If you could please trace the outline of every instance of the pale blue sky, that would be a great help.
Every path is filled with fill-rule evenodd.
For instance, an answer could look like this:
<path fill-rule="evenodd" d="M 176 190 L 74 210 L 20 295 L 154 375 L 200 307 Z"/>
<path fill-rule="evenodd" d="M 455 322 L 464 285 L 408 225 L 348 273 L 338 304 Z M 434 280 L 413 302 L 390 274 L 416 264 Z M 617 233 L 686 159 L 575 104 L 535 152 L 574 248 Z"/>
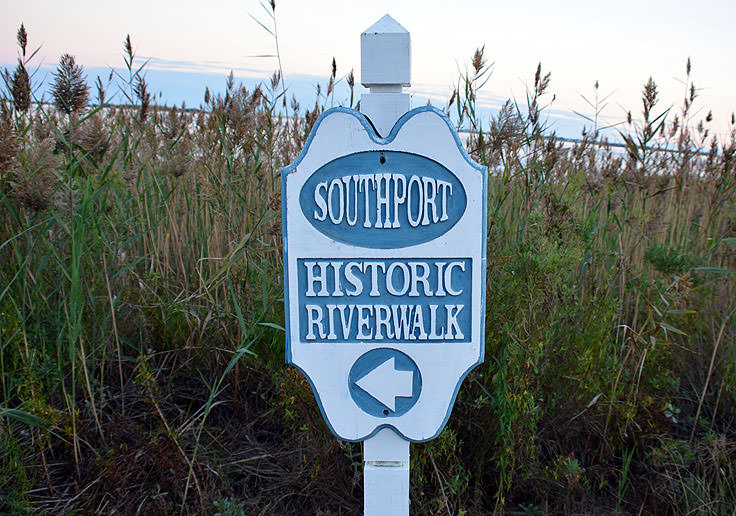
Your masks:
<path fill-rule="evenodd" d="M 736 103 L 732 90 L 736 84 L 736 70 L 732 64 L 734 45 L 733 22 L 736 18 L 736 1 L 708 0 L 701 2 L 623 0 L 603 3 L 578 0 L 512 2 L 415 0 L 378 0 L 371 2 L 277 0 L 276 12 L 282 60 L 286 77 L 298 74 L 327 75 L 333 55 L 341 75 L 354 68 L 359 79 L 359 34 L 387 12 L 412 33 L 413 89 L 446 101 L 459 68 L 466 66 L 475 48 L 484 45 L 489 61 L 495 62 L 494 72 L 484 91 L 488 100 L 513 96 L 523 101 L 525 84 L 531 82 L 538 61 L 552 74 L 551 92 L 557 95 L 553 107 L 559 110 L 589 112 L 579 94 L 592 95 L 594 82 L 598 80 L 603 94 L 614 92 L 605 114 L 619 118 L 630 108 L 636 115 L 640 110 L 639 91 L 651 74 L 659 86 L 663 106 L 680 105 L 685 87 L 675 79 L 684 77 L 686 59 L 692 57 L 694 85 L 700 88 L 698 106 L 714 111 L 714 130 L 723 133 Z M 0 63 L 13 63 L 17 54 L 14 34 L 22 20 L 29 31 L 30 46 L 42 45 L 39 58 L 52 66 L 63 52 L 73 53 L 84 66 L 122 66 L 121 41 L 129 32 L 139 55 L 153 58 L 148 68 L 175 68 L 227 74 L 232 67 L 241 76 L 266 77 L 277 66 L 274 59 L 253 57 L 274 52 L 274 40 L 249 17 L 249 13 L 266 23 L 269 19 L 257 1 L 128 0 L 124 2 L 103 2 L 87 0 L 20 2 L 4 1 L 0 23 Z"/>

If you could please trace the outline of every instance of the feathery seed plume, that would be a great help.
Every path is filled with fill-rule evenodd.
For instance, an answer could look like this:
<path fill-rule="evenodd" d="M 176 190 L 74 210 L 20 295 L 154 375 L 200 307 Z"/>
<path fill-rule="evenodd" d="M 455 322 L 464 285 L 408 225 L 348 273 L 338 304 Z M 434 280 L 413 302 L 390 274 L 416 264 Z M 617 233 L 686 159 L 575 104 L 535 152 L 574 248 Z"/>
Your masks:
<path fill-rule="evenodd" d="M 146 120 L 151 100 L 151 96 L 144 77 L 138 75 L 134 90 L 140 105 L 139 117 L 141 122 Z"/>
<path fill-rule="evenodd" d="M 347 76 L 346 80 L 348 85 L 351 89 L 354 87 L 355 83 L 354 73 L 352 69 L 351 69 Z"/>
<path fill-rule="evenodd" d="M 22 22 L 17 34 L 17 41 L 22 50 L 22 55 L 24 58 L 26 54 L 27 38 L 27 32 Z"/>
<path fill-rule="evenodd" d="M 89 89 L 85 81 L 83 74 L 83 68 L 76 64 L 74 56 L 65 53 L 61 58 L 59 65 L 54 75 L 54 81 L 52 89 L 52 97 L 57 108 L 67 114 L 72 114 L 82 109 L 87 104 Z"/>
<path fill-rule="evenodd" d="M 15 108 L 19 111 L 25 113 L 29 109 L 31 102 L 31 93 L 30 78 L 25 66 L 21 59 L 18 59 L 18 64 L 9 82 Z"/>
<path fill-rule="evenodd" d="M 97 92 L 97 102 L 100 106 L 104 104 L 105 102 L 105 98 L 106 92 L 105 92 L 103 84 L 99 75 L 98 75 L 95 83 Z"/>
<path fill-rule="evenodd" d="M 484 54 L 484 46 L 475 50 L 472 61 L 472 65 L 475 71 L 476 75 L 480 73 L 481 70 L 485 67 L 486 61 Z"/>

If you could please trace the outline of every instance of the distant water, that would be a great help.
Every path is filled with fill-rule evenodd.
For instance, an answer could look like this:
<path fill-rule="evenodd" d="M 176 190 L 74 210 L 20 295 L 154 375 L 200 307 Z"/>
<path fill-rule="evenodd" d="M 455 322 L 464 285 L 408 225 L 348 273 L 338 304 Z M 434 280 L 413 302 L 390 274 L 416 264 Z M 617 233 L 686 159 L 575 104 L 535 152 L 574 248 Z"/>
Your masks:
<path fill-rule="evenodd" d="M 213 95 L 225 93 L 227 74 L 196 71 L 176 71 L 147 68 L 144 73 L 154 104 L 170 106 L 181 106 L 183 102 L 189 108 L 197 108 L 204 104 L 204 95 L 207 88 Z M 325 95 L 329 77 L 295 74 L 286 76 L 287 100 L 290 106 L 293 96 L 300 105 L 302 111 L 314 108 L 317 93 L 317 85 L 321 85 L 321 96 Z M 105 86 L 107 103 L 123 104 L 128 102 L 126 96 L 121 93 L 121 87 L 126 87 L 125 81 L 118 76 L 128 79 L 128 70 L 116 68 L 110 81 L 111 68 L 97 67 L 85 67 L 85 72 L 90 89 L 91 100 L 97 96 L 94 84 L 99 76 Z M 572 113 L 551 109 L 547 114 L 549 127 L 558 135 L 567 138 L 579 138 L 584 125 L 582 120 Z M 425 92 L 420 87 L 408 89 L 413 94 L 412 103 L 415 108 L 429 103 L 441 109 L 445 107 L 449 97 L 451 85 L 441 85 Z M 36 70 L 32 80 L 36 99 L 50 100 L 49 90 L 53 81 L 54 66 L 45 66 Z M 350 94 L 347 82 L 339 81 L 327 106 L 349 106 Z M 498 112 L 498 107 L 506 99 L 485 95 L 493 100 L 479 106 L 479 114 L 487 128 L 489 119 Z M 258 84 L 270 84 L 270 75 L 265 74 L 261 77 L 235 75 L 235 85 L 242 84 L 251 92 Z M 354 93 L 354 104 L 367 90 L 357 82 Z M 433 91 L 447 91 L 447 99 Z M 13 69 L 15 65 L 0 64 L 2 68 Z"/>
<path fill-rule="evenodd" d="M 226 88 L 227 74 L 198 72 L 145 69 L 143 73 L 149 90 L 157 105 L 180 106 L 184 103 L 191 108 L 197 108 L 204 103 L 205 90 L 209 89 L 212 94 L 224 93 Z M 119 68 L 85 67 L 85 75 L 90 88 L 90 96 L 94 99 L 96 95 L 95 83 L 99 75 L 106 90 L 107 101 L 113 103 L 127 103 L 127 97 L 121 92 L 121 87 L 127 90 L 128 70 Z M 303 106 L 313 106 L 316 93 L 316 85 L 321 82 L 323 91 L 326 87 L 327 78 L 315 76 L 289 76 L 287 84 L 287 94 L 290 102 L 293 94 Z M 37 70 L 32 80 L 35 88 L 35 95 L 38 100 L 44 97 L 48 101 L 55 67 L 42 67 Z M 235 75 L 235 85 L 243 84 L 250 92 L 259 84 L 270 84 L 270 76 L 256 77 Z M 348 103 L 349 93 L 346 83 L 338 86 L 334 101 Z M 3 68 L 11 69 L 11 65 L 3 64 Z"/>

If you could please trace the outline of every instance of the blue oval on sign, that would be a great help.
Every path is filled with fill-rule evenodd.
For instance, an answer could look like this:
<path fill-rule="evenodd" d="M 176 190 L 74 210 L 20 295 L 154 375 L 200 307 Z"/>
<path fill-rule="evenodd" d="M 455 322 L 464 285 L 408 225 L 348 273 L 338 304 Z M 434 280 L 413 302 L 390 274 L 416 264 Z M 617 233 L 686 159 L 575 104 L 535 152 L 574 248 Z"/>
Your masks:
<path fill-rule="evenodd" d="M 467 195 L 458 178 L 444 166 L 424 156 L 399 151 L 367 151 L 340 157 L 322 166 L 305 182 L 300 193 L 300 203 L 303 214 L 317 230 L 336 241 L 368 248 L 401 248 L 428 242 L 449 231 L 461 218 L 467 206 Z"/>

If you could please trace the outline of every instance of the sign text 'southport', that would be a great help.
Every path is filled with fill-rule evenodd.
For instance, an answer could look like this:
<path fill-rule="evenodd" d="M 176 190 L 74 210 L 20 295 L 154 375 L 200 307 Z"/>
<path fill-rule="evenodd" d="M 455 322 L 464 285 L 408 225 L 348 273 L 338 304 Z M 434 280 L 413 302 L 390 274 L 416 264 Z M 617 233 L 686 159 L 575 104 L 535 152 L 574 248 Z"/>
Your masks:
<path fill-rule="evenodd" d="M 300 204 L 305 218 L 320 232 L 337 241 L 364 247 L 393 248 L 410 246 L 432 240 L 447 232 L 460 220 L 467 206 L 467 195 L 461 182 L 451 171 L 437 162 L 425 157 L 398 151 L 365 151 L 338 158 L 320 167 L 305 183 L 300 194 Z"/>
<path fill-rule="evenodd" d="M 411 227 L 424 226 L 448 220 L 448 199 L 452 194 L 452 184 L 435 178 L 412 175 L 408 178 L 401 173 L 375 173 L 373 174 L 353 174 L 317 183 L 314 190 L 314 202 L 317 207 L 313 214 L 313 218 L 318 221 L 328 220 L 337 225 L 346 222 L 351 227 L 361 222 L 364 228 L 392 229 L 401 228 L 401 219 L 406 219 Z M 357 216 L 360 210 L 364 215 L 361 221 Z M 365 207 L 375 206 L 375 211 Z"/>

